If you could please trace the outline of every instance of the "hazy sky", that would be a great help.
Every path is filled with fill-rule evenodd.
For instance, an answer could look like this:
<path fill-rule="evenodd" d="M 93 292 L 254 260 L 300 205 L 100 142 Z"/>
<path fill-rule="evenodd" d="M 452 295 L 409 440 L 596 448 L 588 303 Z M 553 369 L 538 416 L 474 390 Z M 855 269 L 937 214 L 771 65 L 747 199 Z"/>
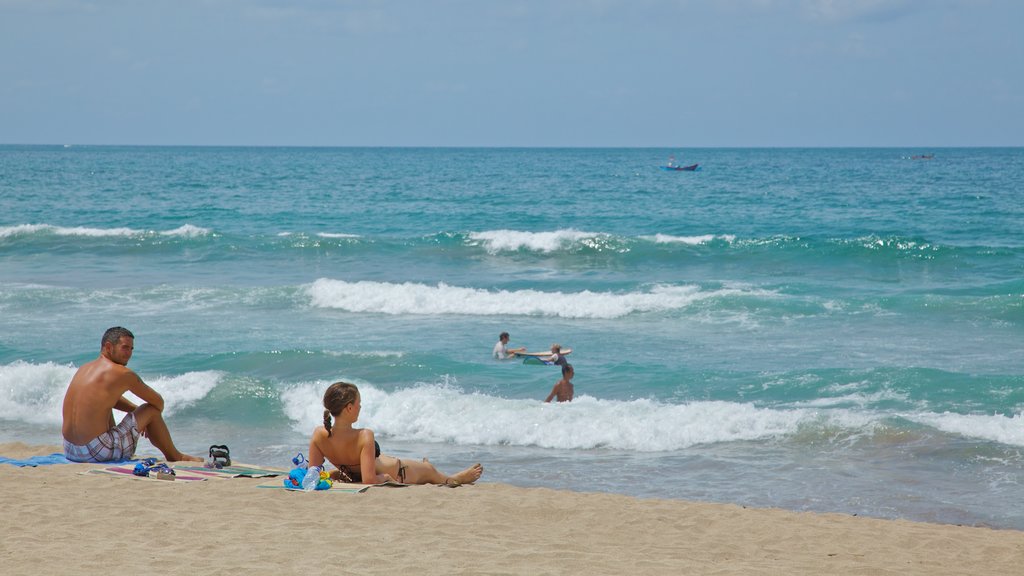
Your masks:
<path fill-rule="evenodd" d="M 406 146 L 744 147 L 749 146 L 1024 146 L 1024 0 L 0 0 L 0 143 Z"/>

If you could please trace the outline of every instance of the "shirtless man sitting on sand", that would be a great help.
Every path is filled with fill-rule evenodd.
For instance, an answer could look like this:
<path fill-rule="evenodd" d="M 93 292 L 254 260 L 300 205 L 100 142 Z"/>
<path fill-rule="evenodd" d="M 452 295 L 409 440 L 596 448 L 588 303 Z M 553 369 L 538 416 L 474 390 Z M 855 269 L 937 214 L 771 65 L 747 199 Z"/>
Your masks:
<path fill-rule="evenodd" d="M 175 446 L 162 416 L 164 401 L 161 395 L 147 385 L 126 365 L 133 354 L 134 336 L 127 328 L 113 327 L 104 333 L 98 358 L 80 367 L 70 382 L 64 399 L 62 432 L 65 458 L 78 462 L 101 462 L 125 460 L 133 457 L 140 434 L 148 438 L 163 454 L 168 461 L 202 461 L 202 458 L 181 453 Z M 123 396 L 128 390 L 146 402 L 138 407 Z M 115 425 L 113 413 L 114 409 L 127 413 L 120 423 Z"/>

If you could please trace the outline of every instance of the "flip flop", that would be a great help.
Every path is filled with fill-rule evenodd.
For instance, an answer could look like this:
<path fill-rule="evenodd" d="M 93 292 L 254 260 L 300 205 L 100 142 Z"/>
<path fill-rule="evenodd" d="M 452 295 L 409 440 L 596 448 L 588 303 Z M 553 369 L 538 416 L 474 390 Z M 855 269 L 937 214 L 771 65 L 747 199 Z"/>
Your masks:
<path fill-rule="evenodd" d="M 157 472 L 157 477 L 161 479 L 161 476 L 171 476 L 172 478 L 176 476 L 175 470 L 171 468 L 165 463 L 161 463 L 157 465 L 152 467 L 151 470 Z"/>
<path fill-rule="evenodd" d="M 177 473 L 165 463 L 155 464 L 155 459 L 147 459 L 142 462 L 137 463 L 132 472 L 133 475 L 141 477 L 149 477 L 151 472 L 156 471 L 158 479 L 161 475 L 174 477 Z M 151 462 L 151 465 L 146 465 L 146 462 Z"/>

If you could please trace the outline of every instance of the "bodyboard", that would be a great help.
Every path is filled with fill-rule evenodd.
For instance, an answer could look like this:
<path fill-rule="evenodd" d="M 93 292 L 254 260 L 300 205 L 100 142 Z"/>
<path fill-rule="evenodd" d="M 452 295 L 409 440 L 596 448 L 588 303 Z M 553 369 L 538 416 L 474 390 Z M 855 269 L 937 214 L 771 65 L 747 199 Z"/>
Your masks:
<path fill-rule="evenodd" d="M 520 357 L 540 357 L 549 356 L 552 354 L 550 350 L 546 351 L 540 352 L 514 352 L 515 356 Z M 568 355 L 572 353 L 572 348 L 566 348 L 559 353 L 562 355 Z"/>
<path fill-rule="evenodd" d="M 551 356 L 552 352 L 548 351 L 543 352 L 516 352 L 515 355 L 518 358 L 524 358 L 523 364 L 538 365 L 552 365 L 555 363 L 541 359 L 545 357 Z M 563 357 L 571 354 L 572 350 L 571 348 L 565 348 L 560 353 Z"/>

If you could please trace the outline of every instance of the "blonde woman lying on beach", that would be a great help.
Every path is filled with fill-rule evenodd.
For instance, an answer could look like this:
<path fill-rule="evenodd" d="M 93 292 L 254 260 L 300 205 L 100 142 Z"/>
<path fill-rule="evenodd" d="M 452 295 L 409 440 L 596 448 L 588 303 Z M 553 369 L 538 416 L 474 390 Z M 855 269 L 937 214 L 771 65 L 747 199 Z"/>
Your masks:
<path fill-rule="evenodd" d="M 408 484 L 434 484 L 454 486 L 475 482 L 484 472 L 479 462 L 462 471 L 450 476 L 441 473 L 426 459 L 419 461 L 401 460 L 391 456 L 381 454 L 372 430 L 367 428 L 354 428 L 353 424 L 358 420 L 361 408 L 359 391 L 355 385 L 344 382 L 337 382 L 328 386 L 323 398 L 324 410 L 324 425 L 315 428 L 309 447 L 309 465 L 323 467 L 325 458 L 339 469 L 331 473 L 332 479 L 348 482 L 379 483 L 393 481 Z"/>

